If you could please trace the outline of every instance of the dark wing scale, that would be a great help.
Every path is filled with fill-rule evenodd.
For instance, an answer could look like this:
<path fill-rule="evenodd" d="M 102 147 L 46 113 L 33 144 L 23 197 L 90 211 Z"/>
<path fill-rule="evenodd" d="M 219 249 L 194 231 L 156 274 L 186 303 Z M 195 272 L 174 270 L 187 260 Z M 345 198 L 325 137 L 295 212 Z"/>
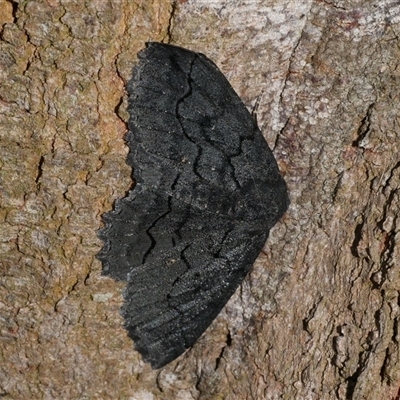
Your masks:
<path fill-rule="evenodd" d="M 146 49 L 139 53 L 140 61 L 128 86 L 130 119 L 127 140 L 130 150 L 128 162 L 134 169 L 134 175 L 137 185 L 126 198 L 116 202 L 115 210 L 104 216 L 105 228 L 99 233 L 105 244 L 98 257 L 103 261 L 103 274 L 129 281 L 124 294 L 125 302 L 122 312 L 129 335 L 135 342 L 135 347 L 154 368 L 158 368 L 173 360 L 194 343 L 220 311 L 252 266 L 268 235 L 269 230 L 287 208 L 288 202 L 285 185 L 272 154 L 250 114 L 218 68 L 204 56 L 174 46 L 150 42 Z"/>
<path fill-rule="evenodd" d="M 251 267 L 266 239 L 265 233 L 245 238 L 236 230 L 226 237 L 220 252 L 227 258 L 215 258 L 209 252 L 207 257 L 199 257 L 198 262 L 194 262 L 185 270 L 185 265 L 180 265 L 181 271 L 175 275 L 175 266 L 168 272 L 159 270 L 158 276 L 150 273 L 155 268 L 151 265 L 143 265 L 140 271 L 132 272 L 125 295 L 126 303 L 121 310 L 126 322 L 125 326 L 135 343 L 135 347 L 141 352 L 145 360 L 150 363 L 154 368 L 158 368 L 168 363 L 185 351 L 188 347 L 192 346 L 217 315 L 236 289 Z M 204 246 L 202 242 L 196 241 L 190 247 L 193 252 L 201 255 L 204 251 Z M 144 286 L 147 290 L 143 293 L 137 286 Z M 172 276 L 177 279 L 172 282 Z M 158 283 L 155 288 L 154 282 Z M 153 292 L 153 296 L 148 295 Z"/>

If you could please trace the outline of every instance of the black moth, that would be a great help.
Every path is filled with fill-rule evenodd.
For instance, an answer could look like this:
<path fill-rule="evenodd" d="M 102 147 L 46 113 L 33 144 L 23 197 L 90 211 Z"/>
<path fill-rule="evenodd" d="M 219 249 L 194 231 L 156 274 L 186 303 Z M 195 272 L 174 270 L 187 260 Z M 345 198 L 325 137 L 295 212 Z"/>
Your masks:
<path fill-rule="evenodd" d="M 114 210 L 103 215 L 105 227 L 98 232 L 105 245 L 97 257 L 103 262 L 103 274 L 127 282 L 122 313 L 129 336 L 135 343 L 135 347 L 154 368 L 159 368 L 172 361 L 193 345 L 217 315 L 249 271 L 266 240 L 270 229 L 288 208 L 288 197 L 285 183 L 279 173 L 275 159 L 253 118 L 217 66 L 204 55 L 174 46 L 160 43 L 147 43 L 147 47 L 139 53 L 139 62 L 127 87 L 129 95 L 129 131 L 126 137 L 130 150 L 127 162 L 133 169 L 136 186 L 125 198 L 116 201 Z"/>

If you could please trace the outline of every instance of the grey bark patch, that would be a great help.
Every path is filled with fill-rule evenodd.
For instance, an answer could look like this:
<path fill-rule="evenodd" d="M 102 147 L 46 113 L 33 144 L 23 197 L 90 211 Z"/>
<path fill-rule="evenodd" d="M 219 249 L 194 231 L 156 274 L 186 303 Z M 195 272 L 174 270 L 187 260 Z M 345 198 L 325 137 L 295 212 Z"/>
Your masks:
<path fill-rule="evenodd" d="M 129 131 L 126 138 L 130 151 L 127 161 L 133 168 L 136 185 L 125 198 L 116 201 L 114 210 L 103 215 L 105 227 L 98 232 L 105 245 L 97 257 L 103 262 L 103 274 L 128 283 L 124 293 L 125 302 L 121 310 L 128 333 L 135 343 L 135 347 L 154 368 L 160 368 L 180 355 L 195 342 L 217 315 L 249 271 L 266 240 L 270 229 L 287 209 L 289 202 L 285 183 L 280 174 L 272 153 L 252 117 L 229 83 L 213 62 L 204 55 L 170 45 L 158 43 L 150 43 L 139 54 L 140 61 L 128 86 L 129 100 Z"/>

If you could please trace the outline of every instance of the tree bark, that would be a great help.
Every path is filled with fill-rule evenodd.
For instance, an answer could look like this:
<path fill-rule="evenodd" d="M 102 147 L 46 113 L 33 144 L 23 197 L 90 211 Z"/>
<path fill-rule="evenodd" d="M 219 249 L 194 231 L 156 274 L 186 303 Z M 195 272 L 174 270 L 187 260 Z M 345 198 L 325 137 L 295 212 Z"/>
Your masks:
<path fill-rule="evenodd" d="M 399 251 L 400 123 L 400 4 L 389 0 L 345 1 L 179 0 L 74 2 L 53 0 L 20 2 L 0 0 L 0 394 L 6 399 L 251 399 L 400 399 L 399 320 L 400 255 Z M 125 84 L 129 80 L 137 53 L 147 40 L 169 42 L 204 53 L 220 67 L 251 111 L 255 111 L 261 130 L 273 150 L 290 191 L 291 204 L 287 213 L 271 232 L 266 246 L 246 280 L 193 348 L 157 372 L 144 363 L 126 334 L 120 313 L 123 285 L 101 275 L 101 265 L 94 257 L 102 246 L 95 233 L 101 226 L 101 214 L 110 210 L 115 199 L 123 197 L 134 183 L 125 161 L 128 149 L 123 139 L 127 120 Z"/>

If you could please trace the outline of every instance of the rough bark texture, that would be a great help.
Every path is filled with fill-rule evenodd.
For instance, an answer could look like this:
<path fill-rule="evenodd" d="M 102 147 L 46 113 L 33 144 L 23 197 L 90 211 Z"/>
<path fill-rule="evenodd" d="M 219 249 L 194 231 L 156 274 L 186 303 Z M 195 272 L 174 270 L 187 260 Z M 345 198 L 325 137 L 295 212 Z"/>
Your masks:
<path fill-rule="evenodd" d="M 180 0 L 126 1 L 0 1 L 0 274 L 0 393 L 5 399 L 126 398 L 138 400 L 161 399 L 398 399 L 400 394 L 399 319 L 400 256 L 399 252 L 400 116 L 400 4 L 395 0 L 347 1 Z M 205 53 L 219 65 L 247 105 L 257 111 L 259 124 L 277 158 L 290 190 L 291 208 L 271 233 L 265 249 L 247 279 L 196 345 L 179 359 L 156 372 L 143 362 L 125 333 L 119 313 L 122 285 L 100 275 L 101 265 L 94 257 L 102 245 L 96 236 L 101 214 L 111 209 L 114 199 L 123 197 L 133 183 L 125 161 L 127 149 L 123 139 L 127 121 L 125 87 L 138 53 L 146 40 L 162 40 Z"/>

